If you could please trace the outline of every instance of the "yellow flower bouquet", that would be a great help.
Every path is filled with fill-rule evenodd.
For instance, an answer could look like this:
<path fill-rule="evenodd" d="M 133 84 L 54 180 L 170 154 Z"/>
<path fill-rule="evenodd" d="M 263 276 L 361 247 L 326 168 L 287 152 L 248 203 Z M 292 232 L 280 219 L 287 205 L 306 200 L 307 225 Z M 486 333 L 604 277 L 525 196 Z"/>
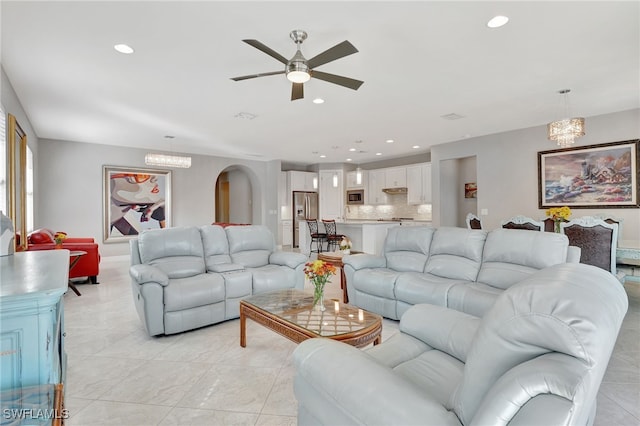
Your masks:
<path fill-rule="evenodd" d="M 570 208 L 567 206 L 563 206 L 561 207 L 556 207 L 550 208 L 546 211 L 546 215 L 551 218 L 554 222 L 554 229 L 556 233 L 560 233 L 560 223 L 569 219 L 572 213 Z"/>
<path fill-rule="evenodd" d="M 320 260 L 314 260 L 316 261 L 306 263 L 305 265 L 304 272 L 308 279 L 314 286 L 314 294 L 313 305 L 318 307 L 319 310 L 323 311 L 325 310 L 323 301 L 324 295 L 324 288 L 330 277 L 336 273 L 336 269 L 334 265 Z"/>
<path fill-rule="evenodd" d="M 56 232 L 54 235 L 54 241 L 57 246 L 61 246 L 64 241 L 67 237 L 67 234 L 64 232 Z"/>

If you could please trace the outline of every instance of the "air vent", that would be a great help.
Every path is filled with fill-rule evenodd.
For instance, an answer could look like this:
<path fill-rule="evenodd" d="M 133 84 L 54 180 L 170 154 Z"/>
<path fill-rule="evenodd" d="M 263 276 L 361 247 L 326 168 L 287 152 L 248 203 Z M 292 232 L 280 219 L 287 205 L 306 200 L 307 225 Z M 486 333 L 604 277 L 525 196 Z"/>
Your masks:
<path fill-rule="evenodd" d="M 455 113 L 451 113 L 449 114 L 443 115 L 440 117 L 446 120 L 456 120 L 464 118 L 464 116 Z"/>

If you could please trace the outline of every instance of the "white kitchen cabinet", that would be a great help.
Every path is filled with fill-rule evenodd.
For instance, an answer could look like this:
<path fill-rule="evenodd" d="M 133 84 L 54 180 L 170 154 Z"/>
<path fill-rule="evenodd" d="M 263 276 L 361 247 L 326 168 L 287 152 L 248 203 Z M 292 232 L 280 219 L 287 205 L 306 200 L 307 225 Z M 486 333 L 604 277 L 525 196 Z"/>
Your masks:
<path fill-rule="evenodd" d="M 386 173 L 385 169 L 379 169 L 375 170 L 370 170 L 369 173 L 368 203 L 374 205 L 383 204 L 387 204 L 388 201 L 387 194 L 382 191 L 386 184 L 385 179 Z"/>
<path fill-rule="evenodd" d="M 353 171 L 347 172 L 346 179 L 346 185 L 347 189 L 361 189 L 365 188 L 368 180 L 368 172 L 365 170 L 361 170 L 361 180 L 359 184 L 357 181 L 357 172 Z"/>
<path fill-rule="evenodd" d="M 426 204 L 431 203 L 431 163 L 424 163 L 406 167 L 407 179 L 407 203 L 412 205 L 419 204 Z"/>
<path fill-rule="evenodd" d="M 323 219 L 330 220 L 343 220 L 344 189 L 343 180 L 343 170 L 321 170 L 320 175 L 319 204 L 319 220 Z M 336 179 L 337 186 L 333 185 L 334 181 L 334 175 Z"/>
<path fill-rule="evenodd" d="M 385 169 L 385 188 L 390 188 L 407 187 L 407 180 L 406 167 L 395 167 Z"/>
<path fill-rule="evenodd" d="M 292 246 L 293 242 L 293 221 L 291 220 L 284 220 L 281 222 L 282 236 L 282 246 Z"/>
<path fill-rule="evenodd" d="M 289 182 L 289 186 L 290 192 L 295 191 L 317 191 L 317 181 L 318 177 L 317 173 L 312 172 L 294 171 L 288 171 Z M 316 185 L 314 186 L 314 180 Z"/>

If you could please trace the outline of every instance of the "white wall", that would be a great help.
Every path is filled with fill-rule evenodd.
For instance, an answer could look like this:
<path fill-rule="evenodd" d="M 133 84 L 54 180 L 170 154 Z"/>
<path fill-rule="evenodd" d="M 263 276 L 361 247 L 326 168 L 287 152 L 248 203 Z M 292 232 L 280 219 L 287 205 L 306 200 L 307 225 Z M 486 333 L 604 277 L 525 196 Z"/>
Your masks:
<path fill-rule="evenodd" d="M 229 218 L 231 223 L 252 223 L 252 194 L 251 185 L 247 175 L 244 171 L 236 169 L 228 172 L 229 188 Z"/>
<path fill-rule="evenodd" d="M 104 256 L 129 254 L 128 243 L 103 243 L 103 184 L 102 169 L 103 165 L 135 167 L 146 167 L 144 163 L 145 150 L 122 147 L 41 139 L 39 154 L 36 160 L 36 166 L 39 170 L 36 193 L 40 208 L 40 214 L 35 226 L 67 231 L 72 236 L 94 237 L 101 245 L 100 252 Z M 279 168 L 279 162 L 263 162 L 197 155 L 192 155 L 192 167 L 188 169 L 172 169 L 172 226 L 184 226 L 209 224 L 215 220 L 215 184 L 219 173 L 228 167 L 242 168 L 251 184 L 253 198 L 251 215 L 253 224 L 265 224 L 277 235 L 276 221 L 268 218 L 267 210 L 276 209 L 277 175 L 272 173 L 272 168 Z"/>
<path fill-rule="evenodd" d="M 443 179 L 441 167 L 448 160 L 477 156 L 478 211 L 488 208 L 488 215 L 481 217 L 485 229 L 499 228 L 501 220 L 520 214 L 536 218 L 543 218 L 546 210 L 538 208 L 538 185 L 537 152 L 555 149 L 555 144 L 546 139 L 546 125 L 535 127 L 463 140 L 434 146 L 431 151 L 433 186 L 433 215 L 434 227 L 446 222 L 443 217 L 448 215 L 447 208 L 452 194 L 445 190 L 446 183 Z M 640 108 L 611 114 L 586 118 L 586 135 L 576 141 L 575 146 L 582 146 L 635 139 L 640 138 Z M 599 214 L 607 212 L 624 220 L 622 239 L 640 240 L 640 208 L 619 208 L 617 209 L 573 209 L 574 217 Z"/>

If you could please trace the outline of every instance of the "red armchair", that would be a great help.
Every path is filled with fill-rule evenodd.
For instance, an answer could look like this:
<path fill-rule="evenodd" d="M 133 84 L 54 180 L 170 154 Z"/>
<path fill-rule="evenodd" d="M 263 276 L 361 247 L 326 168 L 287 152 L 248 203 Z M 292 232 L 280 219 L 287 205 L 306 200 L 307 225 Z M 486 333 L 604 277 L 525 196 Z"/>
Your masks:
<path fill-rule="evenodd" d="M 69 273 L 69 279 L 75 278 L 88 277 L 91 283 L 98 284 L 97 278 L 99 271 L 100 253 L 99 255 L 98 245 L 93 238 L 81 238 L 67 237 L 62 244 L 62 249 L 85 251 L 87 254 L 81 257 L 73 268 Z M 56 245 L 53 238 L 55 232 L 45 228 L 32 231 L 28 236 L 28 250 L 48 250 L 55 249 Z"/>

